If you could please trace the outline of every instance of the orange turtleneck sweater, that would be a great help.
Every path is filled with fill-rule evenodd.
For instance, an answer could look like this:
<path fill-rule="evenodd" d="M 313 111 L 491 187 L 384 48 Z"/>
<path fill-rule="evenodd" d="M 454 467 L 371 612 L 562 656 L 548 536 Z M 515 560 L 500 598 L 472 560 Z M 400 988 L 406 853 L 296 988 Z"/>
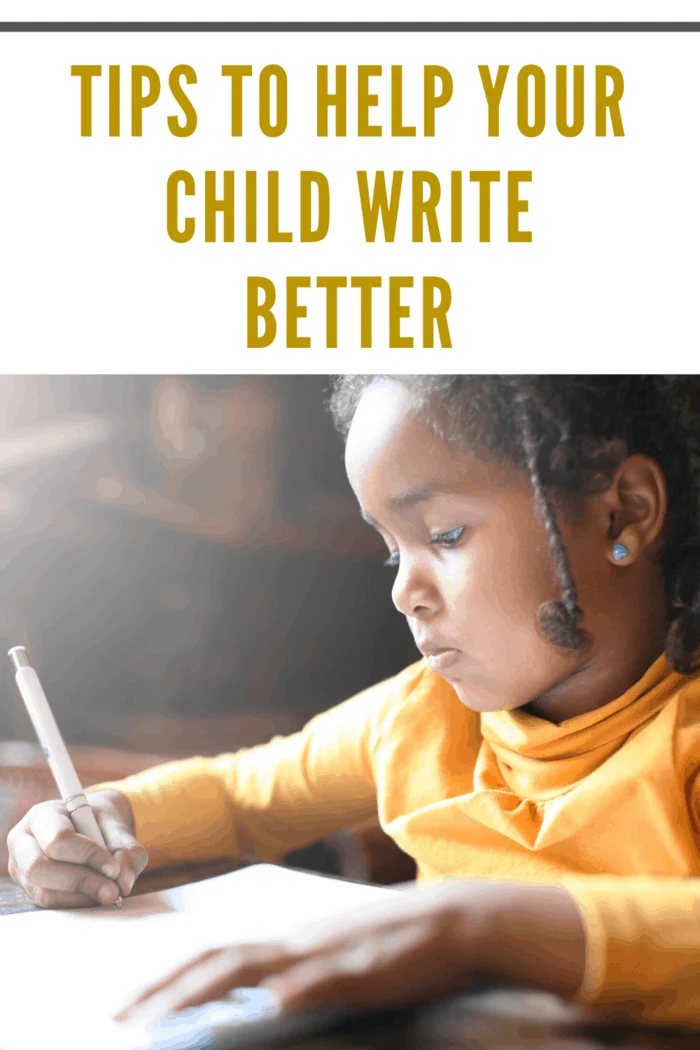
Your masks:
<path fill-rule="evenodd" d="M 700 675 L 687 678 L 670 671 L 662 656 L 633 688 L 607 706 L 556 725 L 516 710 L 479 715 L 464 706 L 451 687 L 421 662 L 314 719 L 299 733 L 238 753 L 167 764 L 110 785 L 126 794 L 134 810 L 137 837 L 149 850 L 152 866 L 251 854 L 264 861 L 379 813 L 382 826 L 416 860 L 421 882 L 453 876 L 563 883 L 575 897 L 588 930 L 586 976 L 578 998 L 584 1002 L 623 1002 L 638 1018 L 700 1024 L 700 881 L 687 877 L 700 875 L 700 776 Z"/>

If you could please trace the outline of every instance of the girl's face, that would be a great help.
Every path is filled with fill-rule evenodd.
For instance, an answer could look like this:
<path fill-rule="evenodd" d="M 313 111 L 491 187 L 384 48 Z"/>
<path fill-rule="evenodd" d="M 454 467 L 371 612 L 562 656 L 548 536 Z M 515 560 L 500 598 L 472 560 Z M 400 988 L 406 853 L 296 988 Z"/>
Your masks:
<path fill-rule="evenodd" d="M 609 561 L 610 539 L 606 516 L 595 497 L 587 500 L 574 522 L 559 517 L 585 617 L 583 624 L 593 642 L 584 652 L 566 653 L 553 646 L 538 629 L 536 617 L 540 604 L 560 597 L 545 531 L 536 513 L 529 479 L 513 469 L 499 467 L 463 450 L 453 450 L 414 416 L 410 394 L 398 382 L 377 382 L 364 393 L 353 420 L 346 447 L 346 468 L 364 517 L 384 538 L 396 576 L 392 595 L 432 670 L 450 682 L 465 705 L 482 712 L 531 705 L 529 710 L 557 721 L 608 702 L 634 682 L 650 662 L 649 653 L 640 654 L 628 637 L 635 634 L 634 603 L 620 597 L 618 568 Z M 636 600 L 638 628 L 644 634 Z"/>

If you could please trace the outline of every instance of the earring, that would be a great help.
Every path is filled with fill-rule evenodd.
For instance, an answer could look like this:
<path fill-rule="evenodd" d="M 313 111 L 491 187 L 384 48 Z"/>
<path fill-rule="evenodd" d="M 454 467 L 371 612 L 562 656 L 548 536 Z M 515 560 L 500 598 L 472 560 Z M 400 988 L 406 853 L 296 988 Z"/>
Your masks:
<path fill-rule="evenodd" d="M 627 547 L 620 543 L 616 543 L 613 547 L 612 552 L 613 557 L 615 561 L 619 561 L 624 558 L 630 553 Z"/>

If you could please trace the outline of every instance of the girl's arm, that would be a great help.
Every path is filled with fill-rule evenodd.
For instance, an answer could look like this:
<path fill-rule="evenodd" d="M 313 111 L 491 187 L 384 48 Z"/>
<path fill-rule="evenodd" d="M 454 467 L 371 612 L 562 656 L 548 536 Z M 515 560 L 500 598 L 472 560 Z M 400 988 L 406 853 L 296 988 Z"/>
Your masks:
<path fill-rule="evenodd" d="M 629 877 L 581 877 L 566 877 L 563 882 L 580 910 L 586 930 L 586 961 L 583 980 L 576 996 L 577 1002 L 620 1009 L 639 1022 L 700 1025 L 700 878 Z"/>
<path fill-rule="evenodd" d="M 334 1004 L 366 1009 L 397 1006 L 467 990 L 473 977 L 486 976 L 512 984 L 547 990 L 578 1001 L 611 1007 L 635 1020 L 700 1027 L 700 880 L 578 879 L 568 887 L 519 883 L 466 881 L 397 895 L 393 901 L 347 913 L 305 929 L 279 943 L 234 945 L 204 953 L 144 992 L 125 1014 L 150 1019 L 222 996 L 232 988 L 265 983 L 288 1009 Z"/>
<path fill-rule="evenodd" d="M 385 711 L 400 702 L 415 670 L 410 669 L 395 678 L 373 687 L 313 719 L 302 731 L 260 746 L 209 759 L 195 758 L 155 767 L 121 781 L 95 786 L 92 791 L 108 788 L 121 792 L 129 801 L 134 817 L 134 835 L 149 850 L 149 868 L 199 861 L 250 856 L 263 861 L 276 859 L 281 855 L 335 831 L 370 819 L 377 811 L 377 793 L 374 779 L 373 756 Z"/>
<path fill-rule="evenodd" d="M 120 1017 L 149 1022 L 167 1014 L 225 996 L 230 989 L 263 983 L 276 994 L 283 1008 L 293 1010 L 332 1004 L 362 1010 L 406 1005 L 468 989 L 472 978 L 487 976 L 572 997 L 581 981 L 584 967 L 585 940 L 581 916 L 571 896 L 559 887 L 467 881 L 403 893 L 370 907 L 349 911 L 302 929 L 281 942 L 234 945 L 205 952 L 145 991 Z"/>

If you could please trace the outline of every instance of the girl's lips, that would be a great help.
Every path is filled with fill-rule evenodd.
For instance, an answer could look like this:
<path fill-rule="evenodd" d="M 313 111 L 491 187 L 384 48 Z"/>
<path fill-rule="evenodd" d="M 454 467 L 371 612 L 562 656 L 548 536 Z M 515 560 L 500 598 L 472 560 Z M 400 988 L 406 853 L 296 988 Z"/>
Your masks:
<path fill-rule="evenodd" d="M 442 674 L 448 669 L 458 662 L 461 656 L 461 651 L 456 649 L 448 648 L 427 653 L 427 660 L 431 671 L 438 674 Z"/>

